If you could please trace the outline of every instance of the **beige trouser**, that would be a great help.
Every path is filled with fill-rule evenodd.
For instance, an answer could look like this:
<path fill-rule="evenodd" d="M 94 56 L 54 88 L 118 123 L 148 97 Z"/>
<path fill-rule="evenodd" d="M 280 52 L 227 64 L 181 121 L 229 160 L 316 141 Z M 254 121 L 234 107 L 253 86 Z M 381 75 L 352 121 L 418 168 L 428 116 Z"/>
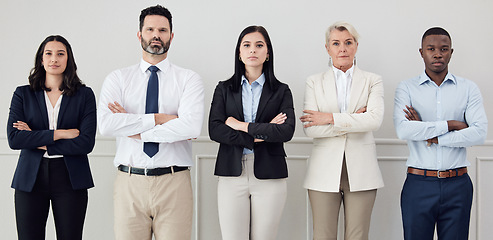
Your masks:
<path fill-rule="evenodd" d="M 341 189 L 339 193 L 323 192 L 308 190 L 309 197 L 311 205 L 313 218 L 313 240 L 337 240 L 337 233 L 340 206 L 342 201 L 344 209 L 345 229 L 344 235 L 346 240 L 368 240 L 371 215 L 376 196 L 377 190 L 350 192 L 346 165 L 344 160 L 341 177 Z"/>
<path fill-rule="evenodd" d="M 193 198 L 191 184 L 190 173 L 189 169 L 171 174 L 166 174 L 159 176 L 148 176 L 132 174 L 117 171 L 114 187 L 114 209 L 115 223 L 114 228 L 116 240 L 151 240 L 153 232 L 156 240 L 189 240 L 191 236 L 193 208 Z"/>
<path fill-rule="evenodd" d="M 254 176 L 253 167 L 254 163 L 253 154 L 248 154 L 242 159 L 243 169 L 241 176 L 237 177 L 219 177 L 218 188 L 218 207 L 220 226 L 223 240 L 276 240 L 278 229 L 285 203 L 287 194 L 287 188 L 286 179 L 277 179 L 259 180 Z"/>

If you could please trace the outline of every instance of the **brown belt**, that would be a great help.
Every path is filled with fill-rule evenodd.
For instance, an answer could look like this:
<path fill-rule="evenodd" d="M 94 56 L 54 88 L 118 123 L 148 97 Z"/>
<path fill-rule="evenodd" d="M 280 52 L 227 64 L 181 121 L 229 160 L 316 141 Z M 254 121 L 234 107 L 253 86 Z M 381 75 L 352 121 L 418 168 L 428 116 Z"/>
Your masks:
<path fill-rule="evenodd" d="M 430 170 L 418 169 L 410 167 L 409 166 L 407 172 L 411 174 L 425 176 L 435 177 L 442 178 L 446 178 L 460 176 L 464 175 L 467 171 L 467 167 L 464 167 L 455 169 L 445 170 L 446 171 Z"/>

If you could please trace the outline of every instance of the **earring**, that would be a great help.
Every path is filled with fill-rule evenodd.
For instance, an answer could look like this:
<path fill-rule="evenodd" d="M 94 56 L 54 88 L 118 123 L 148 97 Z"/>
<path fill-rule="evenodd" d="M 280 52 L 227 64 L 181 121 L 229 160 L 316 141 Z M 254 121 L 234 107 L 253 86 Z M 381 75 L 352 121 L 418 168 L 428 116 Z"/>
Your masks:
<path fill-rule="evenodd" d="M 239 60 L 242 61 L 241 55 L 240 57 L 239 55 Z"/>
<path fill-rule="evenodd" d="M 268 62 L 269 61 L 269 57 L 268 55 L 265 61 Z"/>
<path fill-rule="evenodd" d="M 330 56 L 329 57 L 329 62 L 328 63 L 329 67 L 332 67 L 332 60 Z"/>
<path fill-rule="evenodd" d="M 353 62 L 354 65 L 356 65 L 356 57 L 355 55 Z"/>

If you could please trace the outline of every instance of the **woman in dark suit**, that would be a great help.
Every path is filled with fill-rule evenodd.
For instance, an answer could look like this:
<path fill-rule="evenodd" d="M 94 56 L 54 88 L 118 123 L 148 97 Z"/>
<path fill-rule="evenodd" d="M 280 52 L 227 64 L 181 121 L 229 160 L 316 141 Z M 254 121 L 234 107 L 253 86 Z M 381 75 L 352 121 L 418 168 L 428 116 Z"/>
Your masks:
<path fill-rule="evenodd" d="M 12 185 L 15 190 L 15 205 L 18 239 L 24 240 L 31 239 L 45 239 L 45 233 L 46 223 L 51 202 L 55 223 L 57 239 L 77 240 L 82 238 L 83 227 L 88 201 L 87 189 L 94 186 L 89 166 L 87 154 L 91 152 L 95 143 L 96 121 L 96 111 L 95 98 L 92 90 L 83 84 L 76 73 L 77 69 L 70 44 L 61 36 L 49 36 L 41 43 L 36 54 L 34 67 L 31 71 L 28 85 L 18 87 L 13 95 L 10 108 L 7 130 L 9 144 L 12 149 L 21 150 Z"/>
<path fill-rule="evenodd" d="M 215 175 L 219 176 L 218 189 L 218 200 L 219 218 L 223 240 L 275 239 L 287 195 L 286 179 L 288 174 L 283 143 L 289 141 L 293 137 L 295 126 L 295 119 L 292 96 L 291 92 L 287 84 L 282 83 L 274 76 L 273 65 L 274 56 L 270 39 L 266 29 L 260 26 L 249 26 L 242 31 L 238 39 L 235 54 L 235 74 L 228 80 L 219 82 L 215 90 L 211 106 L 209 120 L 209 130 L 210 138 L 220 144 L 215 167 Z"/>

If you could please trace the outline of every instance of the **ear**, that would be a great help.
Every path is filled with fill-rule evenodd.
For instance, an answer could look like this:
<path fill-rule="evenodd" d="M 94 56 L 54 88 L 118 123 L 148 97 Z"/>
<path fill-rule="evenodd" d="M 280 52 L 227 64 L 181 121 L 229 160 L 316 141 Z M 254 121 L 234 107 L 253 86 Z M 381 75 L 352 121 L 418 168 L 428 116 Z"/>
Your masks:
<path fill-rule="evenodd" d="M 329 46 L 328 48 L 327 44 L 325 44 L 326 51 L 329 52 Z"/>
<path fill-rule="evenodd" d="M 174 37 L 174 33 L 172 31 L 170 38 L 170 45 Z"/>
<path fill-rule="evenodd" d="M 451 50 L 451 56 L 453 53 L 454 49 L 452 47 Z"/>
<path fill-rule="evenodd" d="M 421 57 L 423 57 L 423 49 L 421 47 L 419 50 Z"/>
<path fill-rule="evenodd" d="M 137 36 L 139 40 L 139 42 L 141 42 L 142 34 L 141 36 L 141 31 L 138 31 L 137 34 Z"/>

